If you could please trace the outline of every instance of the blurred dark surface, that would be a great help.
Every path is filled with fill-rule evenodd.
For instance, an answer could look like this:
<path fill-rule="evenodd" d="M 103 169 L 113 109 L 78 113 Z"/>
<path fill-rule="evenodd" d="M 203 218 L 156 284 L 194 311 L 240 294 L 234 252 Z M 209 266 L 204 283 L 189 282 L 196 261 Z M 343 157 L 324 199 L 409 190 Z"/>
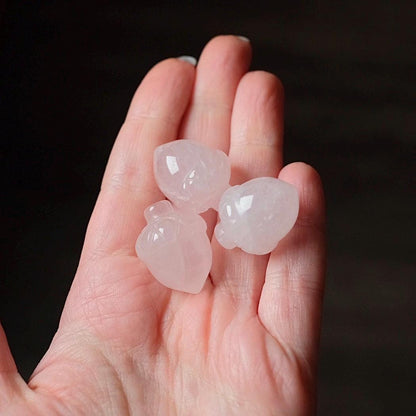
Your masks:
<path fill-rule="evenodd" d="M 323 176 L 328 204 L 329 265 L 324 313 L 319 380 L 319 415 L 416 415 L 414 393 L 416 385 L 415 278 L 415 142 L 416 128 L 415 37 L 416 3 L 399 1 L 321 2 L 284 1 L 262 6 L 262 2 L 239 2 L 237 7 L 225 6 L 218 2 L 190 5 L 185 2 L 83 1 L 18 2 L 7 3 L 1 19 L 1 115 L 3 199 L 2 276 L 0 282 L 0 316 L 21 373 L 27 378 L 46 349 L 57 326 L 59 315 L 76 268 L 87 222 L 95 200 L 106 161 L 135 88 L 152 64 L 166 57 L 187 54 L 197 56 L 207 40 L 219 33 L 234 33 L 250 37 L 254 50 L 253 69 L 264 69 L 278 74 L 286 88 L 286 161 L 303 160 L 315 166 Z"/>

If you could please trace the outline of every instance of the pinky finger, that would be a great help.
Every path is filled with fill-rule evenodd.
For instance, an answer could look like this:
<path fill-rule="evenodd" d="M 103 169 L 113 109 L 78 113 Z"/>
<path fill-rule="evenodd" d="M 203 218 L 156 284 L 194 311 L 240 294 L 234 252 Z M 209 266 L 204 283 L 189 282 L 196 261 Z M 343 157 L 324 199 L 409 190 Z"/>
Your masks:
<path fill-rule="evenodd" d="M 303 163 L 294 163 L 285 167 L 279 174 L 279 178 L 294 185 L 298 188 L 300 202 L 299 215 L 294 227 L 271 254 L 266 273 L 266 277 L 259 305 L 259 316 L 265 326 L 273 336 L 289 349 L 307 361 L 312 369 L 315 368 L 320 332 L 320 326 L 325 270 L 325 215 L 324 198 L 321 181 L 317 172 L 311 167 Z"/>

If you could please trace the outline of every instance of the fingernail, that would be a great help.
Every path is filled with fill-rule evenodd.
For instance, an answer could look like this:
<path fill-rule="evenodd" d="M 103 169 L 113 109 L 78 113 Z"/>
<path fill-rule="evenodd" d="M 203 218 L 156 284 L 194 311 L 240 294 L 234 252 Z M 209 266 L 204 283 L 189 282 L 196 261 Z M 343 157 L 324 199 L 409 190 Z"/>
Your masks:
<path fill-rule="evenodd" d="M 195 57 L 191 56 L 184 55 L 177 58 L 178 59 L 191 64 L 191 65 L 196 66 L 197 62 L 197 59 Z"/>
<path fill-rule="evenodd" d="M 250 42 L 250 39 L 244 36 L 237 36 L 239 39 L 245 42 Z"/>

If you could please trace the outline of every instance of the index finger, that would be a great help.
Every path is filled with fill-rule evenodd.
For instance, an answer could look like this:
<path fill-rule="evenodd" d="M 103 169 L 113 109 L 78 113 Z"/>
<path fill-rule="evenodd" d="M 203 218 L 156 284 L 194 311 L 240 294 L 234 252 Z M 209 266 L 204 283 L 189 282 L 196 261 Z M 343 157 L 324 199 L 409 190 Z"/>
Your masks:
<path fill-rule="evenodd" d="M 104 255 L 122 251 L 128 254 L 134 254 L 134 244 L 141 229 L 144 225 L 143 211 L 150 204 L 164 198 L 155 182 L 153 172 L 153 152 L 157 146 L 177 138 L 179 126 L 191 95 L 195 72 L 193 65 L 180 59 L 166 59 L 150 70 L 135 93 L 126 119 L 117 137 L 106 168 L 100 193 L 89 224 L 82 256 L 89 252 L 98 252 Z"/>

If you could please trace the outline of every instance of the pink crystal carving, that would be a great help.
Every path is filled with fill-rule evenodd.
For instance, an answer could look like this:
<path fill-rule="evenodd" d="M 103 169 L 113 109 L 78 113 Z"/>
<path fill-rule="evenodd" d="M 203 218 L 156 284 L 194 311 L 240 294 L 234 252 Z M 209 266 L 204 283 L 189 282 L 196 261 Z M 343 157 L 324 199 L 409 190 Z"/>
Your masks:
<path fill-rule="evenodd" d="M 218 203 L 224 191 L 229 187 L 230 171 L 230 163 L 226 154 L 221 151 L 212 149 L 192 140 L 176 140 L 157 147 L 154 153 L 154 172 L 156 181 L 160 189 L 164 194 L 175 206 L 184 210 L 190 210 L 197 213 L 203 212 L 210 208 L 218 209 Z"/>
<path fill-rule="evenodd" d="M 146 265 L 155 278 L 161 283 L 169 288 L 195 294 L 200 292 L 210 270 L 212 261 L 212 252 L 209 240 L 206 233 L 206 223 L 200 216 L 189 211 L 175 209 L 169 201 L 164 200 L 147 207 L 144 213 L 147 223 L 138 238 L 136 244 L 136 252 L 138 256 Z"/>
<path fill-rule="evenodd" d="M 212 208 L 219 210 L 220 221 L 215 228 L 215 235 L 220 244 L 227 249 L 238 247 L 248 253 L 260 255 L 270 253 L 282 238 L 288 233 L 295 223 L 298 215 L 299 205 L 298 193 L 295 187 L 281 180 L 269 177 L 257 178 L 240 185 L 229 187 L 230 171 L 230 163 L 227 156 L 221 151 L 211 149 L 191 140 L 177 140 L 157 147 L 154 154 L 154 172 L 156 181 L 160 189 L 170 200 L 159 201 L 146 209 L 144 213 L 147 223 L 136 241 L 136 252 L 157 280 L 169 288 L 190 293 L 200 293 L 211 267 L 212 261 L 211 245 L 206 233 L 206 222 L 197 214 Z"/>
<path fill-rule="evenodd" d="M 258 255 L 270 253 L 282 238 L 288 233 L 295 223 L 299 208 L 299 202 L 297 190 L 294 186 L 276 178 L 268 177 L 264 177 L 251 180 L 241 185 L 234 186 L 225 191 L 219 203 L 219 214 L 220 220 L 215 229 L 215 235 L 220 244 L 228 250 L 238 246 L 245 252 Z"/>

